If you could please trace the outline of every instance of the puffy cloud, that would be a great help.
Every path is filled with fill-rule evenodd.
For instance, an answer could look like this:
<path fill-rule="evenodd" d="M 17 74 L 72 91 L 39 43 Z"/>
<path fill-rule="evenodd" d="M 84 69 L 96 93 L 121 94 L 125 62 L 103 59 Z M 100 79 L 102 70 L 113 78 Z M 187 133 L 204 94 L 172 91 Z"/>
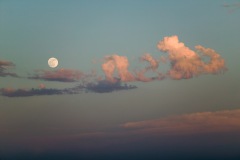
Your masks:
<path fill-rule="evenodd" d="M 114 54 L 115 55 L 105 57 L 105 61 L 102 65 L 102 70 L 103 70 L 105 74 L 106 80 L 110 82 L 115 83 L 120 80 L 122 82 L 138 81 L 147 82 L 154 80 L 159 79 L 159 76 L 151 77 L 146 77 L 145 74 L 146 72 L 152 70 L 150 71 L 156 72 L 157 69 L 159 64 L 159 61 L 153 58 L 150 54 L 146 53 L 140 59 L 141 61 L 145 61 L 149 63 L 149 65 L 145 68 L 142 70 L 135 72 L 134 76 L 128 69 L 129 65 L 129 63 L 127 57 Z M 115 73 L 119 74 L 118 75 L 118 77 L 114 77 Z"/>
<path fill-rule="evenodd" d="M 9 61 L 4 61 L 0 60 L 0 76 L 3 77 L 8 76 L 17 77 L 19 76 L 15 73 L 12 73 L 6 72 L 7 69 L 11 67 L 15 67 L 15 64 Z"/>
<path fill-rule="evenodd" d="M 154 71 L 158 68 L 159 63 L 158 60 L 154 59 L 149 53 L 145 53 L 141 58 L 142 61 L 146 61 L 149 62 L 150 66 L 148 66 L 147 65 L 146 70 L 150 70 L 150 69 Z"/>
<path fill-rule="evenodd" d="M 240 109 L 235 109 L 237 110 L 228 110 L 213 112 L 203 112 L 188 114 L 172 116 L 159 119 L 142 121 L 134 122 L 128 122 L 121 125 L 124 128 L 128 129 L 137 130 L 140 132 L 145 132 L 162 134 L 163 133 L 171 134 L 190 133 L 203 133 L 214 132 L 233 131 L 237 130 L 240 131 Z"/>
<path fill-rule="evenodd" d="M 226 70 L 225 63 L 224 59 L 214 50 L 209 48 L 205 48 L 202 46 L 199 45 L 194 47 L 200 52 L 204 54 L 202 55 L 209 57 L 211 61 L 204 63 L 203 68 L 205 73 L 210 73 L 214 74 L 225 71 Z"/>
<path fill-rule="evenodd" d="M 121 81 L 126 82 L 130 81 L 134 81 L 135 79 L 135 78 L 128 70 L 129 63 L 127 57 L 123 56 L 120 56 L 115 54 L 110 56 L 105 57 L 105 61 L 102 65 L 102 69 L 104 72 L 107 80 L 111 82 L 116 82 L 117 80 L 113 75 L 115 70 L 116 70 Z"/>
<path fill-rule="evenodd" d="M 146 78 L 145 73 L 149 71 L 157 72 L 158 67 L 159 65 L 159 61 L 151 56 L 149 53 L 145 53 L 143 56 L 142 55 L 140 59 L 141 61 L 145 61 L 150 64 L 144 68 L 144 69 L 140 71 L 135 73 L 136 75 L 136 80 L 144 82 L 148 82 L 153 80 L 160 79 L 159 76 L 155 77 L 147 77 Z"/>
<path fill-rule="evenodd" d="M 203 52 L 205 57 L 206 56 L 210 58 L 210 62 L 206 63 L 203 59 L 204 58 L 200 56 L 194 51 L 185 46 L 185 44 L 181 42 L 179 42 L 177 35 L 169 37 L 164 37 L 164 39 L 158 43 L 157 47 L 160 50 L 168 53 L 168 57 L 170 61 L 171 65 L 171 68 L 168 73 L 171 78 L 176 79 L 184 79 L 182 78 L 188 79 L 193 77 L 194 76 L 204 73 L 210 73 L 208 74 L 217 73 L 225 70 L 225 66 L 224 59 L 221 58 L 220 55 L 213 50 L 208 48 L 205 48 L 201 46 L 196 46 L 197 51 Z"/>
<path fill-rule="evenodd" d="M 31 79 L 40 79 L 48 81 L 52 81 L 67 82 L 74 82 L 80 80 L 83 76 L 84 78 L 84 73 L 81 72 L 77 70 L 65 69 L 59 69 L 57 70 L 52 71 L 46 70 L 38 70 L 34 76 L 28 77 Z"/>

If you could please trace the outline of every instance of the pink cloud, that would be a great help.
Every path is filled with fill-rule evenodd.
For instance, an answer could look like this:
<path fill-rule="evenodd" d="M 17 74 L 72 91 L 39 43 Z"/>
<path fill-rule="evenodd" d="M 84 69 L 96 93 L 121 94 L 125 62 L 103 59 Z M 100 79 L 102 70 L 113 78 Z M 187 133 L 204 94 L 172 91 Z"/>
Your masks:
<path fill-rule="evenodd" d="M 147 82 L 158 79 L 160 78 L 158 76 L 152 77 L 146 77 L 145 74 L 146 72 L 151 71 L 157 73 L 157 70 L 159 65 L 159 61 L 153 57 L 148 53 L 145 53 L 144 55 L 140 57 L 141 62 L 142 61 L 145 61 L 150 64 L 143 69 L 142 70 L 135 73 L 136 74 L 136 78 L 138 81 Z"/>
<path fill-rule="evenodd" d="M 218 132 L 229 131 L 233 131 L 237 130 L 240 131 L 240 109 L 235 109 L 237 110 L 228 110 L 213 112 L 203 112 L 188 114 L 172 116 L 167 117 L 159 119 L 141 121 L 133 122 L 128 122 L 121 125 L 121 127 L 135 131 L 141 133 L 166 134 L 178 134 L 199 133 Z"/>
<path fill-rule="evenodd" d="M 40 85 L 39 83 L 39 89 L 43 89 L 47 87 L 45 85 L 41 83 Z"/>
<path fill-rule="evenodd" d="M 59 69 L 57 70 L 52 71 L 46 70 L 41 70 L 37 71 L 36 75 L 32 77 L 30 77 L 28 78 L 35 79 L 42 79 L 48 81 L 53 81 L 68 82 L 72 82 L 80 80 L 84 75 L 85 74 L 77 70 L 67 69 Z"/>
<path fill-rule="evenodd" d="M 110 56 L 105 57 L 105 61 L 102 65 L 102 69 L 104 72 L 107 80 L 111 82 L 116 82 L 116 80 L 113 75 L 115 70 L 116 70 L 121 81 L 126 82 L 130 81 L 134 81 L 135 79 L 135 77 L 128 71 L 129 63 L 127 57 L 123 56 L 120 56 L 115 54 Z"/>
<path fill-rule="evenodd" d="M 115 55 L 105 57 L 105 61 L 102 65 L 102 70 L 104 71 L 106 79 L 111 82 L 116 82 L 118 78 L 123 82 L 136 81 L 148 82 L 154 80 L 161 80 L 165 78 L 165 77 L 169 77 L 173 79 L 187 79 L 203 74 L 215 74 L 220 73 L 226 71 L 225 62 L 223 58 L 215 51 L 209 48 L 205 48 L 199 45 L 195 46 L 196 51 L 189 49 L 184 43 L 179 41 L 178 36 L 174 35 L 175 36 L 165 37 L 159 42 L 157 46 L 159 50 L 168 53 L 166 57 L 160 57 L 157 60 L 148 53 L 146 53 L 140 57 L 141 61 L 145 61 L 149 65 L 139 71 L 135 71 L 134 75 L 128 71 L 129 63 L 127 57 L 114 54 Z M 160 62 L 166 62 L 167 60 L 170 61 L 170 68 L 166 74 L 161 73 L 157 70 Z M 147 77 L 146 73 L 150 71 L 157 75 L 153 77 Z M 117 73 L 119 77 L 113 77 Z M 206 57 L 209 58 L 209 61 L 206 60 Z"/>
<path fill-rule="evenodd" d="M 146 66 L 146 70 L 153 70 L 154 71 L 158 68 L 159 64 L 158 60 L 154 59 L 149 53 L 145 53 L 141 58 L 142 61 L 150 62 L 148 63 L 150 64 L 147 68 Z"/>
<path fill-rule="evenodd" d="M 206 63 L 207 62 L 204 62 L 203 58 L 194 51 L 185 46 L 185 44 L 181 42 L 179 42 L 178 37 L 179 36 L 174 35 L 176 36 L 166 37 L 161 41 L 157 44 L 158 49 L 164 52 L 168 53 L 168 59 L 170 60 L 171 64 L 171 68 L 168 73 L 171 78 L 176 79 L 188 79 L 201 74 L 205 73 L 209 74 L 218 73 L 225 70 L 226 69 L 224 59 L 217 53 L 213 50 L 209 48 L 205 48 L 201 46 L 200 45 L 196 46 L 197 51 L 204 53 L 204 56 L 206 56 L 210 58 L 210 62 Z"/>
<path fill-rule="evenodd" d="M 209 62 L 205 62 L 203 66 L 204 72 L 207 73 L 215 74 L 226 70 L 225 63 L 224 59 L 214 50 L 210 48 L 205 48 L 202 46 L 199 45 L 194 47 L 198 50 L 196 51 L 203 53 L 203 56 L 206 56 L 210 58 L 210 61 Z"/>

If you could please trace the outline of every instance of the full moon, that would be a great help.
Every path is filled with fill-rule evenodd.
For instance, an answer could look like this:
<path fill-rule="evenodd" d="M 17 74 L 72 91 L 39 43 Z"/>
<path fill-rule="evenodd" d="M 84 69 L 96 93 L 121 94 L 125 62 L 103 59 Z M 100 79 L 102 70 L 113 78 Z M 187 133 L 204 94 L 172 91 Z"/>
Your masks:
<path fill-rule="evenodd" d="M 54 68 L 58 66 L 58 60 L 56 58 L 52 57 L 53 58 L 49 58 L 48 63 L 49 67 Z"/>

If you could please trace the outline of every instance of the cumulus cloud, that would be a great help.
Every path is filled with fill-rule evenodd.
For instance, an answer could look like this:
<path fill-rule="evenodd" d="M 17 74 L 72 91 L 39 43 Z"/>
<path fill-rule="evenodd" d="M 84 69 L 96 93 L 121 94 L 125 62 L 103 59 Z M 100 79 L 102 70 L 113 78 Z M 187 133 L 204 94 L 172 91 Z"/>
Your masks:
<path fill-rule="evenodd" d="M 206 56 L 210 58 L 209 62 L 207 62 L 203 63 L 203 69 L 205 73 L 215 74 L 218 73 L 222 72 L 226 70 L 225 63 L 224 59 L 214 50 L 210 48 L 205 48 L 202 46 L 199 45 L 194 47 L 196 48 L 198 52 L 203 53 L 203 56 Z"/>
<path fill-rule="evenodd" d="M 158 49 L 164 52 L 168 53 L 168 60 L 169 58 L 171 64 L 171 68 L 168 73 L 171 78 L 176 79 L 188 79 L 193 77 L 194 76 L 199 75 L 205 73 L 210 74 L 214 73 L 218 73 L 225 70 L 226 69 L 224 60 L 218 53 L 213 50 L 209 48 L 205 48 L 199 45 L 195 47 L 198 51 L 203 52 L 205 57 L 206 56 L 210 58 L 210 62 L 205 62 L 201 56 L 194 51 L 185 46 L 185 44 L 181 42 L 179 42 L 178 36 L 174 36 L 166 37 L 161 41 L 157 44 Z"/>
<path fill-rule="evenodd" d="M 18 77 L 19 76 L 15 73 L 6 72 L 8 71 L 6 70 L 12 67 L 15 67 L 15 64 L 9 61 L 4 61 L 0 60 L 0 77 L 10 76 L 14 77 Z"/>
<path fill-rule="evenodd" d="M 214 132 L 233 131 L 237 130 L 240 131 L 240 109 L 235 109 L 237 110 L 228 110 L 213 112 L 203 112 L 188 114 L 172 116 L 159 119 L 149 120 L 134 122 L 128 122 L 121 125 L 121 127 L 125 128 L 126 129 L 137 130 L 140 132 L 147 132 L 157 134 L 165 134 L 165 133 L 169 134 L 192 133 L 203 133 Z"/>
<path fill-rule="evenodd" d="M 38 70 L 34 76 L 31 76 L 28 78 L 33 79 L 39 79 L 47 81 L 51 81 L 68 82 L 75 82 L 79 80 L 83 77 L 84 77 L 84 73 L 81 72 L 77 70 L 67 69 L 60 69 L 51 71 L 47 70 Z"/>
<path fill-rule="evenodd" d="M 158 68 L 159 64 L 158 60 L 154 59 L 149 53 L 145 53 L 141 58 L 142 62 L 143 61 L 149 62 L 150 65 L 146 67 L 146 70 L 153 70 L 154 71 Z"/>
<path fill-rule="evenodd" d="M 145 53 L 140 59 L 141 61 L 145 61 L 149 63 L 149 65 L 143 69 L 139 71 L 138 71 L 133 74 L 128 70 L 129 66 L 129 62 L 127 58 L 127 57 L 114 54 L 114 55 L 109 56 L 105 57 L 105 61 L 102 65 L 102 69 L 105 74 L 106 80 L 110 82 L 115 83 L 119 81 L 124 82 L 140 81 L 144 82 L 148 82 L 154 80 L 159 79 L 159 76 L 151 77 L 146 77 L 145 74 L 146 72 L 151 71 L 156 72 L 157 74 L 157 70 L 159 63 L 159 61 L 155 59 L 148 53 Z"/>
<path fill-rule="evenodd" d="M 115 54 L 110 56 L 105 57 L 105 61 L 102 65 L 102 70 L 104 71 L 106 79 L 111 82 L 116 82 L 117 80 L 118 79 L 114 78 L 114 71 L 116 70 L 121 81 L 125 82 L 134 81 L 135 79 L 135 77 L 128 71 L 129 63 L 127 57 L 123 56 L 120 56 Z"/>
<path fill-rule="evenodd" d="M 136 72 L 136 80 L 144 82 L 148 82 L 153 80 L 160 79 L 160 75 L 157 71 L 159 64 L 160 61 L 152 57 L 151 54 L 147 53 L 144 54 L 144 55 L 140 57 L 140 60 L 144 62 L 144 61 L 148 63 L 149 65 L 148 64 L 145 68 L 138 72 Z M 152 77 L 147 77 L 146 78 L 145 73 L 149 71 L 153 71 L 152 72 L 158 73 L 158 76 Z"/>
<path fill-rule="evenodd" d="M 81 90 L 100 93 L 137 88 L 136 86 L 125 84 L 129 82 L 139 81 L 144 82 L 149 82 L 155 80 L 161 80 L 169 77 L 173 79 L 188 79 L 203 74 L 217 74 L 226 71 L 225 62 L 223 58 L 214 50 L 210 48 L 206 48 L 200 45 L 195 46 L 195 51 L 187 47 L 184 43 L 179 41 L 178 36 L 174 35 L 175 36 L 165 37 L 157 44 L 157 48 L 161 51 L 167 53 L 167 55 L 154 58 L 150 53 L 146 53 L 140 57 L 141 63 L 147 62 L 146 66 L 142 68 L 138 68 L 132 73 L 129 69 L 129 62 L 127 57 L 115 54 L 105 57 L 101 67 L 104 73 L 105 79 L 93 72 L 89 74 L 84 73 L 78 70 L 68 69 L 46 70 L 38 70 L 33 74 L 27 77 L 30 79 L 63 82 L 79 82 L 79 86 L 64 90 L 64 91 L 56 89 L 47 89 L 43 83 L 39 84 L 39 89 L 27 90 L 18 89 L 16 90 L 1 89 L 2 95 L 8 96 L 9 95 L 41 95 L 48 94 L 77 93 Z M 9 76 L 18 77 L 15 73 L 6 72 L 7 69 L 15 66 L 12 62 L 6 61 L 0 61 L 0 76 Z M 166 73 L 161 73 L 158 69 L 161 61 L 165 65 L 167 65 L 166 61 L 170 61 L 170 69 L 168 69 Z"/>
<path fill-rule="evenodd" d="M 187 79 L 203 74 L 214 74 L 221 73 L 226 71 L 225 62 L 223 58 L 214 50 L 210 48 L 206 48 L 200 45 L 195 46 L 195 51 L 187 47 L 184 43 L 179 41 L 178 36 L 174 35 L 175 36 L 165 37 L 158 43 L 157 48 L 161 51 L 168 53 L 167 57 L 161 57 L 157 59 L 151 56 L 151 54 L 147 53 L 140 57 L 141 62 L 147 62 L 148 64 L 145 68 L 138 71 L 134 72 L 134 75 L 128 70 L 129 64 L 127 57 L 121 56 L 115 54 L 110 56 L 105 57 L 105 61 L 102 65 L 102 70 L 104 71 L 106 79 L 111 82 L 116 82 L 118 77 L 122 82 L 137 81 L 148 82 L 154 80 L 161 80 L 167 77 L 174 79 Z M 159 63 L 166 60 L 170 60 L 170 68 L 166 74 L 161 73 L 158 71 Z M 147 77 L 147 72 L 151 72 L 157 75 L 152 77 Z"/>

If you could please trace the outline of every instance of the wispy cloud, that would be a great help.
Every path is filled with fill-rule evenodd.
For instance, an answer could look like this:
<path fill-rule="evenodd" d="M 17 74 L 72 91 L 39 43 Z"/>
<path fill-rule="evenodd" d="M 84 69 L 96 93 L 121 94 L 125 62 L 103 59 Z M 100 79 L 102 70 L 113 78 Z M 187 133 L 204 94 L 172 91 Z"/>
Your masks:
<path fill-rule="evenodd" d="M 202 155 L 202 150 L 212 149 L 214 147 L 218 147 L 222 148 L 223 143 L 227 147 L 230 141 L 231 142 L 236 145 L 236 152 L 240 142 L 236 139 L 239 137 L 240 129 L 240 109 L 230 110 L 212 112 L 204 112 L 180 115 L 179 115 L 152 120 L 133 122 L 128 122 L 121 125 L 119 129 L 113 126 L 101 131 L 97 130 L 83 132 L 71 127 L 63 128 L 65 127 L 54 127 L 46 128 L 39 126 L 36 128 L 40 131 L 47 131 L 47 133 L 53 133 L 48 135 L 39 135 L 38 133 L 34 133 L 29 136 L 15 136 L 19 133 L 26 133 L 26 128 L 22 127 L 15 130 L 8 130 L 4 127 L 0 128 L 3 132 L 3 136 L 5 136 L 12 132 L 13 145 L 17 151 L 21 148 L 37 151 L 50 150 L 64 151 L 68 148 L 74 148 L 84 152 L 95 149 L 99 151 L 102 149 L 106 149 L 109 151 L 113 151 L 116 149 L 120 151 L 125 151 L 133 147 L 136 149 L 144 149 L 141 151 L 152 150 L 157 151 L 164 154 L 164 151 L 170 151 L 166 153 L 172 153 L 173 149 L 173 146 L 177 146 L 176 151 L 180 149 L 179 147 L 184 147 L 183 150 L 190 149 L 193 147 L 199 148 Z M 186 147 L 187 144 L 190 148 Z M 3 149 L 9 149 L 7 147 Z M 169 148 L 165 150 L 167 146 Z"/>
<path fill-rule="evenodd" d="M 19 76 L 15 73 L 11 73 L 6 71 L 10 68 L 15 67 L 15 64 L 9 61 L 6 61 L 0 60 L 0 77 L 10 76 L 14 77 L 18 77 Z"/>
<path fill-rule="evenodd" d="M 233 4 L 224 4 L 223 7 L 228 8 L 229 13 L 231 13 L 240 8 L 240 3 L 237 3 Z"/>
<path fill-rule="evenodd" d="M 57 70 L 50 71 L 48 70 L 40 70 L 36 71 L 35 75 L 31 76 L 28 77 L 31 79 L 39 79 L 47 81 L 51 81 L 68 82 L 75 82 L 79 80 L 83 77 L 84 77 L 84 73 L 80 71 L 76 70 L 68 69 L 59 69 Z"/>
<path fill-rule="evenodd" d="M 148 82 L 150 81 L 163 79 L 163 77 L 159 72 L 158 74 L 157 68 L 158 70 L 160 60 L 155 59 L 151 54 L 147 53 L 144 54 L 144 55 L 140 57 L 140 59 L 143 63 L 144 61 L 148 63 L 150 65 L 148 65 L 143 69 L 140 71 L 138 71 L 134 74 L 136 74 L 136 80 L 144 82 Z M 148 72 L 151 71 L 157 73 L 158 75 L 154 77 L 147 77 L 146 78 L 145 73 Z"/>
<path fill-rule="evenodd" d="M 95 83 L 89 83 L 82 88 L 86 88 L 87 92 L 88 91 L 99 93 L 114 92 L 112 91 L 126 90 L 138 88 L 134 85 L 129 85 L 125 83 L 123 86 L 120 81 L 118 81 L 114 83 L 104 80 L 100 80 L 102 81 L 99 81 Z"/>
<path fill-rule="evenodd" d="M 0 89 L 0 93 L 2 96 L 11 97 L 26 97 L 33 96 L 48 95 L 52 95 L 71 94 L 78 94 L 84 92 L 85 92 L 106 93 L 115 91 L 126 90 L 134 89 L 138 88 L 134 85 L 123 84 L 119 81 L 114 83 L 104 80 L 101 81 L 91 82 L 83 84 L 81 84 L 71 88 L 60 89 L 52 88 L 45 88 L 47 87 L 43 84 L 41 84 L 40 83 L 39 88 L 26 89 L 22 89 L 4 88 Z"/>
<path fill-rule="evenodd" d="M 54 95 L 61 94 L 65 93 L 63 91 L 65 90 L 55 89 L 49 89 L 45 88 L 39 89 L 35 89 L 33 88 L 29 90 L 25 89 L 18 89 L 6 88 L 2 88 L 0 91 L 3 96 L 12 97 L 25 97 L 39 95 Z"/>
<path fill-rule="evenodd" d="M 121 125 L 123 128 L 138 132 L 138 133 L 161 134 L 170 134 L 168 135 L 175 134 L 183 134 L 202 133 L 230 131 L 240 131 L 240 109 L 235 109 L 237 110 L 228 110 L 213 112 L 203 112 L 188 114 L 172 116 L 158 119 L 141 121 L 133 122 L 128 122 Z"/>

